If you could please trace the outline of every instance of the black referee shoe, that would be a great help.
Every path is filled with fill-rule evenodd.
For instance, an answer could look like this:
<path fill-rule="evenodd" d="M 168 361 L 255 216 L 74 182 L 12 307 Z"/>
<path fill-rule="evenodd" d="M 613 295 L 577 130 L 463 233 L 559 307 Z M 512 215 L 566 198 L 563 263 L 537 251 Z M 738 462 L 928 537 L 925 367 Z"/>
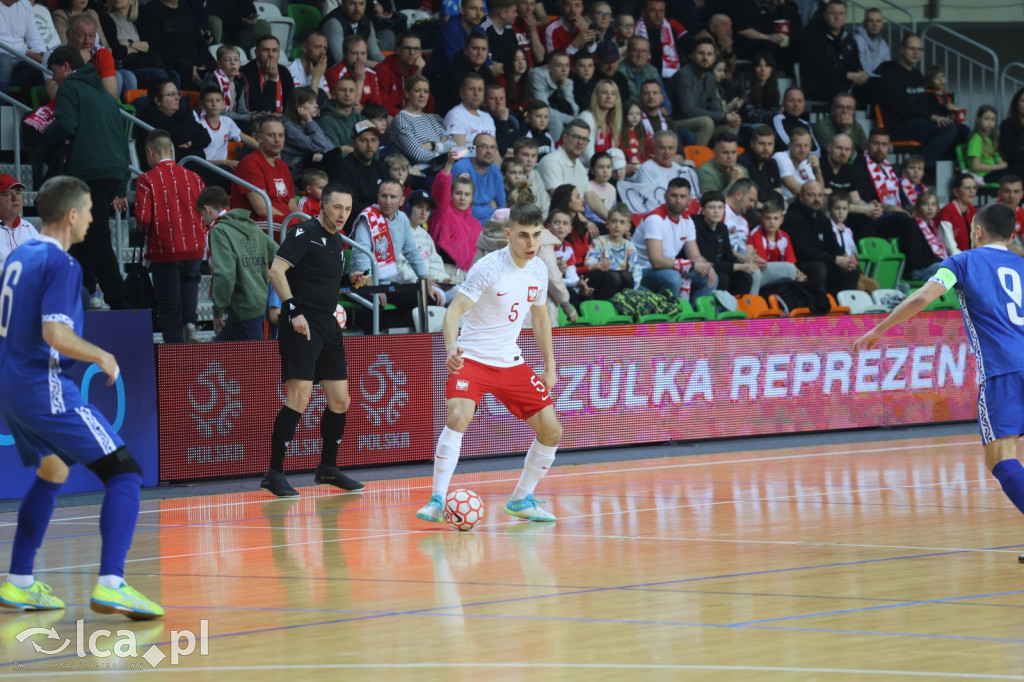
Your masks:
<path fill-rule="evenodd" d="M 271 469 L 265 475 L 259 487 L 267 490 L 279 498 L 295 498 L 300 497 L 300 493 L 291 486 L 284 474 Z"/>
<path fill-rule="evenodd" d="M 314 482 L 318 484 L 323 484 L 332 485 L 346 491 L 352 492 L 361 490 L 365 488 L 364 484 L 351 478 L 346 475 L 337 467 L 318 465 L 314 478 Z"/>

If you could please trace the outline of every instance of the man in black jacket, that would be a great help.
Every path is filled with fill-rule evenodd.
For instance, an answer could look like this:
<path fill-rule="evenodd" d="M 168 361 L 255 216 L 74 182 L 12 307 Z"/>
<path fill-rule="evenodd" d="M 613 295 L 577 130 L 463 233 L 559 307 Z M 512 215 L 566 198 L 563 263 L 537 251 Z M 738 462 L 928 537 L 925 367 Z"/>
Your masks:
<path fill-rule="evenodd" d="M 271 35 L 264 35 L 257 39 L 255 59 L 248 62 L 240 69 L 240 73 L 245 77 L 248 83 L 248 109 L 252 112 L 282 113 L 294 87 L 294 81 L 289 71 L 279 65 L 280 47 L 279 39 Z"/>
<path fill-rule="evenodd" d="M 926 91 L 926 82 L 918 67 L 922 55 L 923 43 L 917 35 L 907 34 L 899 46 L 899 59 L 882 64 L 879 68 L 880 86 L 879 98 L 885 125 L 894 140 L 913 140 L 925 145 L 925 163 L 927 176 L 934 178 L 936 162 L 952 153 L 956 145 L 967 140 L 969 133 L 968 127 L 955 123 L 950 117 L 935 113 L 931 98 Z"/>
<path fill-rule="evenodd" d="M 156 129 L 168 131 L 174 146 L 176 162 L 187 156 L 196 156 L 205 160 L 205 149 L 212 141 L 206 129 L 198 123 L 186 104 L 181 107 L 182 95 L 173 81 L 164 79 L 154 82 L 148 89 L 149 104 L 138 117 Z M 141 128 L 136 128 L 136 144 L 143 170 L 149 170 L 145 153 L 145 140 L 149 132 Z"/>
<path fill-rule="evenodd" d="M 343 234 L 350 235 L 352 224 L 362 210 L 376 202 L 378 193 L 378 185 L 385 178 L 389 177 L 389 171 L 384 162 L 375 158 L 380 144 L 380 131 L 368 120 L 357 122 L 354 128 L 351 143 L 354 151 L 333 167 L 330 181 L 339 182 L 352 189 L 353 208 L 344 226 Z"/>
<path fill-rule="evenodd" d="M 808 98 L 815 100 L 828 101 L 838 92 L 849 92 L 852 87 L 866 84 L 869 77 L 861 66 L 858 47 L 853 37 L 844 27 L 846 19 L 846 5 L 840 0 L 829 0 L 819 15 L 810 22 L 803 35 L 801 66 L 802 85 Z"/>
<path fill-rule="evenodd" d="M 797 260 L 797 268 L 806 274 L 811 284 L 824 287 L 827 292 L 834 294 L 838 291 L 857 288 L 860 272 L 856 257 L 845 255 L 843 247 L 836 238 L 829 218 L 821 211 L 824 195 L 822 185 L 814 179 L 802 185 L 798 199 L 787 211 L 784 226 L 792 240 Z"/>

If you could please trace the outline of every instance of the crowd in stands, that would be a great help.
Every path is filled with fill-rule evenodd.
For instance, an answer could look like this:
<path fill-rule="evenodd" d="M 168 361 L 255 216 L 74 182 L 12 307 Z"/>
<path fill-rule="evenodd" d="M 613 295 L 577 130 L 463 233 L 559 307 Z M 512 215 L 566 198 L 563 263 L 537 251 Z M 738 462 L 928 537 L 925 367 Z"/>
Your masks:
<path fill-rule="evenodd" d="M 0 39 L 53 71 L 44 83 L 38 72 L 0 51 L 0 91 L 17 86 L 26 102 L 34 87 L 45 102 L 23 121 L 31 144 L 36 183 L 59 171 L 83 178 L 93 193 L 93 224 L 86 241 L 71 250 L 82 263 L 91 306 L 128 307 L 108 225 L 112 211 L 127 211 L 132 151 L 141 170 L 133 211 L 151 263 L 159 323 L 168 342 L 195 336 L 196 287 L 204 260 L 213 262 L 215 327 L 220 339 L 257 335 L 251 287 L 267 286 L 219 250 L 253 248 L 267 261 L 273 251 L 255 241 L 251 229 L 279 226 L 295 211 L 317 215 L 320 188 L 338 180 L 353 191 L 354 208 L 343 233 L 374 252 L 381 294 L 402 315 L 417 304 L 394 287 L 426 278 L 433 303 L 449 302 L 476 257 L 501 246 L 508 207 L 525 200 L 542 208 L 549 234 L 540 254 L 550 266 L 552 302 L 572 322 L 578 303 L 636 289 L 665 290 L 689 302 L 717 291 L 738 295 L 801 291 L 812 300 L 844 290 L 877 288 L 860 261 L 858 242 L 871 236 L 895 240 L 906 259 L 905 280 L 927 280 L 942 258 L 969 247 L 969 227 L 979 189 L 990 185 L 998 200 L 1019 207 L 1024 166 L 1024 89 L 1014 94 L 1008 113 L 981 106 L 970 129 L 940 69 L 921 63 L 923 40 L 909 33 L 895 46 L 885 42 L 883 12 L 871 8 L 851 27 L 845 3 L 784 0 L 460 0 L 310 0 L 273 3 L 311 5 L 322 19 L 284 46 L 250 0 L 0 0 Z M 0 257 L 13 242 L 19 220 L 9 212 L 24 186 L 0 181 Z M 961 164 L 950 188 L 935 188 L 936 164 L 943 159 Z M 204 159 L 260 190 L 256 192 L 201 165 L 180 168 L 184 157 Z M 157 132 L 137 126 L 130 141 L 118 108 L 126 108 Z M 436 18 L 409 26 L 401 9 L 428 10 Z M 46 44 L 35 23 L 40 12 L 60 40 Z M 371 271 L 373 263 L 358 249 L 350 260 L 352 272 Z M 869 113 L 871 126 L 858 123 L 857 111 Z"/>

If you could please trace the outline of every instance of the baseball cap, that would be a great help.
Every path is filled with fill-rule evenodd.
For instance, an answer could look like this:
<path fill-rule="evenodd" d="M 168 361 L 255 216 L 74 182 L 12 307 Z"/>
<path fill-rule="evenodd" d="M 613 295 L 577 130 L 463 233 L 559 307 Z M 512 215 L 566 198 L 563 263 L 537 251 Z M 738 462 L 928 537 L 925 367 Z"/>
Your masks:
<path fill-rule="evenodd" d="M 0 193 L 15 188 L 26 189 L 26 185 L 20 182 L 12 176 L 7 174 L 2 174 L 0 177 Z"/>
<path fill-rule="evenodd" d="M 600 60 L 607 61 L 618 60 L 622 58 L 617 43 L 613 41 L 603 41 L 597 45 L 594 54 L 595 59 Z"/>
<path fill-rule="evenodd" d="M 353 130 L 352 139 L 365 132 L 371 132 L 379 137 L 381 133 L 374 123 L 368 120 L 363 120 L 356 123 Z"/>
<path fill-rule="evenodd" d="M 612 167 L 613 171 L 625 168 L 627 164 L 624 152 L 618 148 L 610 148 L 606 150 L 612 160 Z"/>
<path fill-rule="evenodd" d="M 414 190 L 406 200 L 406 212 L 414 205 L 426 202 L 430 204 L 432 208 L 436 208 L 436 203 L 428 191 L 420 189 L 421 190 Z"/>

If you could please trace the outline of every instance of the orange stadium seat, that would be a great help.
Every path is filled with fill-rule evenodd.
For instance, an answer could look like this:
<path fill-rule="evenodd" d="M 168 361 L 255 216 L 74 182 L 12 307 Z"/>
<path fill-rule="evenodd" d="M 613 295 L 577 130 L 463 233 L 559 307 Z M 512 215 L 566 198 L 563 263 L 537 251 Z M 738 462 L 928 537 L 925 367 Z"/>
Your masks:
<path fill-rule="evenodd" d="M 189 108 L 192 109 L 196 109 L 199 103 L 199 99 L 200 93 L 197 91 L 185 90 L 181 90 L 181 96 L 183 100 L 187 99 Z"/>
<path fill-rule="evenodd" d="M 130 89 L 125 92 L 123 99 L 126 104 L 133 104 L 138 99 L 147 97 L 148 91 L 145 89 Z"/>
<path fill-rule="evenodd" d="M 683 148 L 683 154 L 686 159 L 693 162 L 696 168 L 714 157 L 714 153 L 709 147 L 697 145 L 689 145 Z"/>
<path fill-rule="evenodd" d="M 775 317 L 782 317 L 783 313 L 781 309 L 771 309 L 764 298 L 758 295 L 748 294 L 736 297 L 739 310 L 747 313 L 747 317 L 751 319 Z"/>

